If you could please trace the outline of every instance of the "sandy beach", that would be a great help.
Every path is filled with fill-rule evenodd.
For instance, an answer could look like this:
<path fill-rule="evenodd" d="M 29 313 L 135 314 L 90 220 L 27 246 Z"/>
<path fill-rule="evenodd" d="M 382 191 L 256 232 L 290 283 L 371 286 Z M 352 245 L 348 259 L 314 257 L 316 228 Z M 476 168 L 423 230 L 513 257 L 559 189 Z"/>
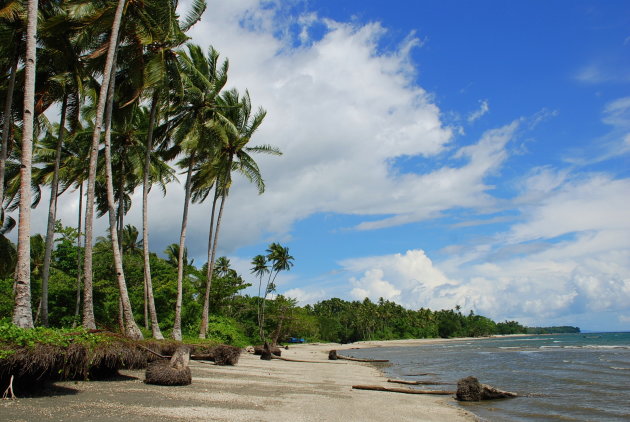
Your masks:
<path fill-rule="evenodd" d="M 327 361 L 328 351 L 332 349 L 342 350 L 354 348 L 419 345 L 444 340 L 403 340 L 383 342 L 360 342 L 348 345 L 330 344 L 307 344 L 290 346 L 289 350 L 283 350 L 283 357 L 322 362 L 318 363 L 291 362 L 279 360 L 261 361 L 258 357 L 244 352 L 237 366 L 220 366 L 191 360 L 192 385 L 180 387 L 166 387 L 143 384 L 144 371 L 121 371 L 122 376 L 114 380 L 86 382 L 57 382 L 46 395 L 0 401 L 0 419 L 4 421 L 108 421 L 117 420 L 138 421 L 284 421 L 412 421 L 476 421 L 473 415 L 457 407 L 453 398 L 449 396 L 412 395 L 396 393 L 354 390 L 350 387 L 355 384 L 388 385 L 386 378 L 372 364 L 346 361 Z"/>

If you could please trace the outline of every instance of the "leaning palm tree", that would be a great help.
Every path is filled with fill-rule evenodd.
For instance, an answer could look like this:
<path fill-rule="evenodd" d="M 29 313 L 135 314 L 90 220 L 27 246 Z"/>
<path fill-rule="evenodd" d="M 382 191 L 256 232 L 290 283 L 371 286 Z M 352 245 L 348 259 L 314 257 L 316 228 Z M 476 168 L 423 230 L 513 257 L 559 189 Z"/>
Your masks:
<path fill-rule="evenodd" d="M 17 260 L 15 279 L 16 283 L 15 305 L 13 316 L 13 323 L 19 327 L 26 328 L 33 328 L 33 319 L 31 305 L 30 262 L 30 204 L 32 146 L 33 142 L 34 105 L 36 58 L 36 43 L 38 0 L 28 0 L 25 66 L 24 101 L 22 149 L 20 174 L 21 178 L 20 185 L 20 194 Z"/>
<path fill-rule="evenodd" d="M 214 264 L 218 243 L 218 238 L 225 204 L 232 182 L 232 172 L 236 171 L 244 176 L 250 181 L 256 184 L 259 194 L 263 194 L 265 186 L 258 167 L 250 153 L 262 153 L 274 155 L 282 155 L 278 148 L 267 145 L 248 147 L 247 145 L 256 131 L 261 125 L 266 113 L 261 107 L 252 115 L 250 95 L 247 91 L 241 98 L 237 90 L 233 89 L 224 93 L 220 98 L 221 113 L 216 113 L 216 119 L 206 123 L 206 127 L 212 132 L 217 141 L 217 145 L 213 150 L 207 163 L 201 167 L 197 175 L 199 186 L 197 190 L 200 199 L 207 195 L 214 186 L 214 194 L 210 219 L 208 254 L 207 282 L 199 337 L 204 339 L 206 335 L 209 313 L 209 301 Z M 216 204 L 220 199 L 218 210 L 215 221 Z M 207 182 L 215 180 L 212 184 Z"/>

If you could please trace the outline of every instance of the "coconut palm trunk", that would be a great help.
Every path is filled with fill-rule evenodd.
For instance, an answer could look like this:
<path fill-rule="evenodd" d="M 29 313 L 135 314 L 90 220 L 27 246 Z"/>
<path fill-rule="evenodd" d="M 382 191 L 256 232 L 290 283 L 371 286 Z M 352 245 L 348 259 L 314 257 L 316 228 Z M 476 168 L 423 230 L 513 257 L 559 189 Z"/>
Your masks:
<path fill-rule="evenodd" d="M 77 233 L 77 284 L 74 319 L 73 323 L 73 327 L 75 327 L 79 319 L 81 298 L 81 282 L 82 276 L 81 253 L 81 240 L 82 220 L 83 186 L 83 180 L 79 187 L 79 201 L 78 210 Z"/>
<path fill-rule="evenodd" d="M 209 315 L 209 301 L 213 274 L 220 227 L 226 198 L 228 194 L 227 180 L 229 173 L 227 173 L 224 179 L 223 186 L 223 193 L 217 183 L 211 215 L 210 235 L 209 236 L 212 241 L 209 245 L 207 277 L 207 281 L 204 299 L 204 303 L 199 338 L 206 338 Z M 214 233 L 214 237 L 212 240 L 212 235 L 216 202 L 219 196 L 221 200 Z M 232 159 L 231 161 L 231 157 L 225 170 L 228 172 L 231 170 Z"/>
<path fill-rule="evenodd" d="M 19 327 L 26 328 L 33 328 L 33 319 L 31 306 L 30 261 L 30 220 L 32 155 L 33 135 L 36 56 L 36 41 L 38 0 L 28 0 L 25 67 L 22 152 L 20 171 L 20 191 L 18 237 L 17 262 L 15 275 L 16 287 L 15 304 L 13 316 L 13 323 Z"/>
<path fill-rule="evenodd" d="M 59 177 L 59 171 L 61 156 L 61 151 L 64 139 L 68 94 L 64 94 L 62 101 L 60 122 L 59 131 L 56 149 L 52 183 L 51 184 L 51 192 L 49 206 L 45 247 L 43 268 L 42 273 L 41 312 L 41 322 L 43 326 L 48 327 L 48 283 L 54 237 L 54 228 L 56 217 Z"/>
<path fill-rule="evenodd" d="M 126 0 L 119 0 L 116 9 L 106 59 L 96 112 L 90 155 L 87 189 L 85 231 L 84 272 L 84 298 L 83 327 L 90 329 L 96 329 L 93 302 L 93 276 L 92 272 L 93 230 L 95 191 L 96 168 L 99 146 L 110 78 L 115 64 L 114 55 L 117 45 L 118 35 L 120 28 Z"/>
<path fill-rule="evenodd" d="M 143 195 L 142 199 L 143 215 L 143 246 L 144 274 L 145 288 L 151 322 L 152 336 L 156 339 L 162 339 L 164 338 L 160 330 L 155 306 L 151 274 L 149 247 L 148 205 L 148 195 L 150 188 L 149 178 L 150 168 L 151 152 L 153 148 L 153 134 L 157 113 L 158 100 L 159 100 L 157 91 L 155 91 L 152 100 L 146 145 L 143 180 Z"/>
<path fill-rule="evenodd" d="M 124 274 L 120 244 L 118 238 L 116 205 L 115 202 L 113 180 L 111 152 L 111 124 L 113 109 L 115 82 L 115 73 L 112 71 L 107 98 L 107 104 L 105 126 L 104 147 L 106 179 L 106 185 L 110 235 L 117 282 L 119 287 L 121 312 L 125 335 L 133 339 L 143 339 L 142 333 L 135 322 L 129 297 Z M 114 57 L 118 54 L 115 52 Z"/>
<path fill-rule="evenodd" d="M 2 132 L 2 144 L 0 152 L 0 207 L 2 207 L 4 200 L 4 192 L 5 174 L 6 162 L 8 155 L 8 141 L 12 123 L 12 103 L 17 71 L 18 61 L 18 57 L 16 56 L 11 68 L 11 73 L 7 89 L 4 108 L 4 118 Z"/>
<path fill-rule="evenodd" d="M 185 262 L 184 261 L 185 243 L 187 227 L 188 210 L 190 201 L 191 191 L 191 184 L 192 172 L 194 165 L 194 161 L 195 151 L 192 151 L 190 157 L 185 186 L 185 196 L 180 237 L 178 256 L 178 267 L 177 290 L 174 325 L 171 335 L 173 339 L 181 341 L 182 337 L 181 328 L 181 317 L 183 288 L 183 274 Z"/>

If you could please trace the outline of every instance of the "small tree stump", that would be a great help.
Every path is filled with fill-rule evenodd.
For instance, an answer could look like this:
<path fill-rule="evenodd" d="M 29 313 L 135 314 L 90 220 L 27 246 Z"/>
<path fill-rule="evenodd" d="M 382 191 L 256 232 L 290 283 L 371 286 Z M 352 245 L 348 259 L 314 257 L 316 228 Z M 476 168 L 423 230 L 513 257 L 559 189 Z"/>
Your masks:
<path fill-rule="evenodd" d="M 460 401 L 476 401 L 498 399 L 516 397 L 516 393 L 499 390 L 488 385 L 480 383 L 477 378 L 470 376 L 469 377 L 458 380 L 457 387 L 456 398 Z"/>
<path fill-rule="evenodd" d="M 331 360 L 338 360 L 338 358 L 336 350 L 330 350 L 329 352 L 328 359 Z"/>

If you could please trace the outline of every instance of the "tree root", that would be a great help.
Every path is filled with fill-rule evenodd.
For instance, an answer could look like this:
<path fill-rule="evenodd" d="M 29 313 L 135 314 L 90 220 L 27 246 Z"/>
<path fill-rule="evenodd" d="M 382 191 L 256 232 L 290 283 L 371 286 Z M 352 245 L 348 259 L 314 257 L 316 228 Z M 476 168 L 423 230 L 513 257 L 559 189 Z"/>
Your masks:
<path fill-rule="evenodd" d="M 14 377 L 12 374 L 11 376 L 8 388 L 4 391 L 2 398 L 5 399 L 16 399 L 16 397 L 13 390 L 13 383 Z"/>

